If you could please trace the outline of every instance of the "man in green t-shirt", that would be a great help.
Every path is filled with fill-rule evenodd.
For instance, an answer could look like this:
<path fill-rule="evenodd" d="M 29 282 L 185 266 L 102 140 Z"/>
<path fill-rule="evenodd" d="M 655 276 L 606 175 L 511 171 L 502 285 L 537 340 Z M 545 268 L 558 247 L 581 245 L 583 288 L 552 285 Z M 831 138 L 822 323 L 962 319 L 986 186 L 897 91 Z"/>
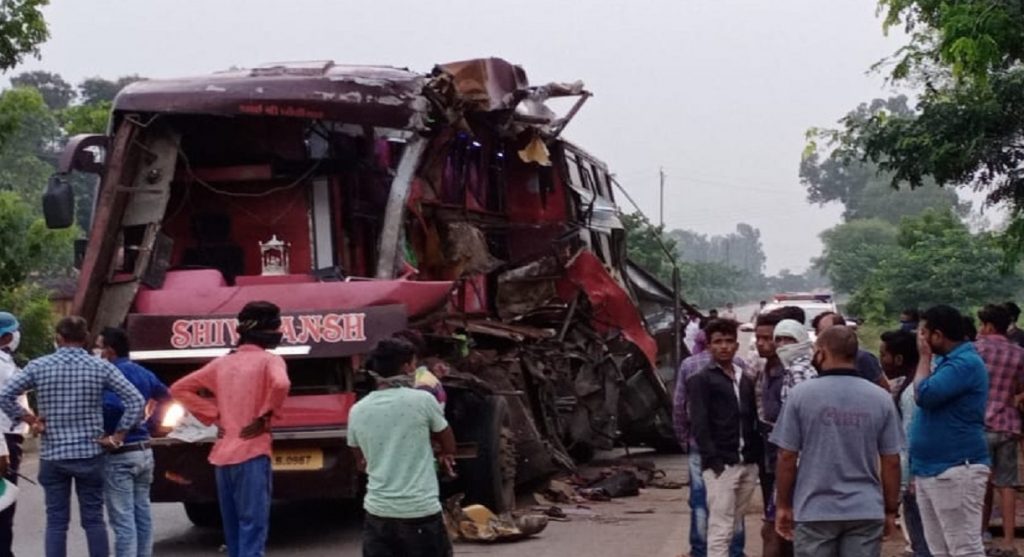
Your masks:
<path fill-rule="evenodd" d="M 348 444 L 353 450 L 357 463 L 369 475 L 364 505 L 366 516 L 363 534 L 363 557 L 450 557 L 452 550 L 442 517 L 432 440 L 440 447 L 439 462 L 450 471 L 454 463 L 455 438 L 434 397 L 428 392 L 411 388 L 410 374 L 416 367 L 415 349 L 409 342 L 396 339 L 382 340 L 369 357 L 379 381 L 377 390 L 364 397 L 350 411 L 348 426 Z"/>

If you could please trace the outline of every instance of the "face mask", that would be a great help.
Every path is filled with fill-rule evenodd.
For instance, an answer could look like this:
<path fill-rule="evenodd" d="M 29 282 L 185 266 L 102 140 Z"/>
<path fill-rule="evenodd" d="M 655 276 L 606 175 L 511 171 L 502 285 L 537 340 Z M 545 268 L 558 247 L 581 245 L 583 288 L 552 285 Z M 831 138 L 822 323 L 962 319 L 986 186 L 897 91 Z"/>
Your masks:
<path fill-rule="evenodd" d="M 7 352 L 11 353 L 15 352 L 20 344 L 21 335 L 20 331 L 15 331 L 11 333 L 12 335 L 12 339 L 6 346 L 0 347 L 0 349 L 6 350 Z"/>
<path fill-rule="evenodd" d="M 810 342 L 806 342 L 777 346 L 776 352 L 783 365 L 788 368 L 797 360 L 803 357 L 811 355 L 812 346 Z"/>
<path fill-rule="evenodd" d="M 814 369 L 820 374 L 822 370 L 822 357 L 820 357 L 821 352 L 815 352 L 812 357 L 811 364 Z"/>

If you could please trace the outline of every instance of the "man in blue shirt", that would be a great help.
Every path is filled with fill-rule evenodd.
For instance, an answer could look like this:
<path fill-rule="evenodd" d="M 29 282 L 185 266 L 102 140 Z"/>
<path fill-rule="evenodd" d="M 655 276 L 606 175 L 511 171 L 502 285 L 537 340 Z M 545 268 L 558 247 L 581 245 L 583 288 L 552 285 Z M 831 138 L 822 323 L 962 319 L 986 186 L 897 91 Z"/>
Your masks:
<path fill-rule="evenodd" d="M 144 420 L 133 427 L 127 434 L 121 447 L 109 450 L 106 463 L 105 494 L 108 516 L 115 535 L 115 556 L 120 557 L 150 557 L 152 553 L 152 523 L 150 509 L 150 487 L 153 481 L 154 462 L 147 425 Z M 108 327 L 96 338 L 96 354 L 112 363 L 139 392 L 146 401 L 148 411 L 153 403 L 170 400 L 169 390 L 151 371 L 129 360 L 129 340 L 124 329 Z M 124 404 L 116 393 L 107 389 L 103 395 L 104 430 L 108 436 L 113 433 L 124 412 Z"/>
<path fill-rule="evenodd" d="M 109 554 L 108 539 L 103 513 L 104 447 L 120 447 L 128 431 L 142 418 L 144 401 L 139 393 L 112 364 L 92 356 L 85 349 L 89 334 L 87 322 L 77 315 L 61 319 L 55 327 L 57 350 L 52 354 L 33 360 L 0 389 L 0 408 L 13 420 L 22 420 L 42 436 L 38 479 L 44 490 L 46 513 L 45 557 L 66 557 L 67 528 L 70 520 L 70 497 L 73 483 L 78 497 L 82 526 L 85 531 L 89 557 L 105 557 Z M 115 391 L 124 401 L 125 409 L 113 435 L 103 436 L 102 399 L 106 388 Z M 39 413 L 35 414 L 18 404 L 19 395 L 34 389 Z"/>
<path fill-rule="evenodd" d="M 989 380 L 985 364 L 971 343 L 965 341 L 964 319 L 957 309 L 940 304 L 924 312 L 918 331 L 918 348 L 920 357 L 914 379 L 915 396 L 919 410 L 915 413 L 910 432 L 910 451 L 911 473 L 915 478 L 918 502 L 928 547 L 934 557 L 979 557 L 985 555 L 981 532 L 983 504 L 990 471 L 990 460 L 984 430 L 984 422 Z"/>

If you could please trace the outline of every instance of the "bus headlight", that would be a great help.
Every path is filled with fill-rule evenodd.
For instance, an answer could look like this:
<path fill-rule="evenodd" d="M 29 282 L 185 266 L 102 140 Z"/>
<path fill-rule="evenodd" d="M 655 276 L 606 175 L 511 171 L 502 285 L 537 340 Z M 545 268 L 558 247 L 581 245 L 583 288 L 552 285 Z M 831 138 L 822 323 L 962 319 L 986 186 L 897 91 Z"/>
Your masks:
<path fill-rule="evenodd" d="M 175 402 L 170 405 L 165 412 L 161 421 L 161 426 L 164 428 L 172 429 L 177 426 L 184 416 L 185 414 L 185 410 L 183 406 Z"/>

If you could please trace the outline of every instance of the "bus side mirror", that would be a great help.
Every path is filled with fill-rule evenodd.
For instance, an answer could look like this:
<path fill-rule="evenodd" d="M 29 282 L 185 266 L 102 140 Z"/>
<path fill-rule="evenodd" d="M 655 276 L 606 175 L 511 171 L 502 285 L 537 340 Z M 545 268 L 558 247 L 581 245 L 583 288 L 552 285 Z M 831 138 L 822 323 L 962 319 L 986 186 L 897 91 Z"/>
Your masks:
<path fill-rule="evenodd" d="M 54 174 L 50 178 L 43 196 L 43 213 L 47 227 L 51 229 L 61 229 L 70 227 L 74 223 L 75 211 L 75 202 L 73 190 L 68 180 L 68 174 Z"/>

